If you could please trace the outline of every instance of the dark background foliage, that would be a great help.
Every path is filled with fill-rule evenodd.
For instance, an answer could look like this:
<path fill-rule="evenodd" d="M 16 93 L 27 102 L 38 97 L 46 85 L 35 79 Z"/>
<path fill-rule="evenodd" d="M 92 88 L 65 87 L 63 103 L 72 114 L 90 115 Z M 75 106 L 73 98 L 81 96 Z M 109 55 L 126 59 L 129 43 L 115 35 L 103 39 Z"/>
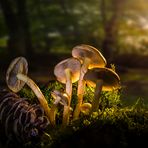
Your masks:
<path fill-rule="evenodd" d="M 147 76 L 148 72 L 147 67 L 148 69 L 148 37 L 147 39 L 148 31 L 148 8 L 147 0 L 91 0 L 83 1 L 85 0 L 28 0 L 0 0 L 0 66 L 1 64 L 0 75 L 1 85 L 5 85 L 5 72 L 11 60 L 17 56 L 25 56 L 29 63 L 29 75 L 34 78 L 35 81 L 46 83 L 51 79 L 53 79 L 53 68 L 56 63 L 65 58 L 71 56 L 71 51 L 73 47 L 79 44 L 88 44 L 97 48 L 101 51 L 108 62 L 109 68 L 111 64 L 115 64 L 117 72 L 120 74 L 123 86 L 123 99 L 129 103 L 138 98 L 141 97 L 147 101 L 148 84 L 148 80 Z"/>

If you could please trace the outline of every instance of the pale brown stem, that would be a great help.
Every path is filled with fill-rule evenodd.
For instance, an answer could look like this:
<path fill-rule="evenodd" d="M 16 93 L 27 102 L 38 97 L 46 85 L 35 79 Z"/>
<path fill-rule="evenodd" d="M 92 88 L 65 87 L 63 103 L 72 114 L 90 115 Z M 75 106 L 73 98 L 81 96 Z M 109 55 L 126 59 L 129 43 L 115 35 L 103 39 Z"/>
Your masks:
<path fill-rule="evenodd" d="M 31 79 L 25 75 L 24 75 L 20 73 L 16 75 L 18 76 L 17 77 L 18 79 L 23 81 L 30 87 L 37 97 L 39 101 L 45 112 L 45 113 L 47 116 L 50 122 L 51 122 L 50 109 L 48 105 L 48 103 L 46 99 L 39 88 L 32 79 Z"/>
<path fill-rule="evenodd" d="M 68 101 L 68 105 L 66 106 L 64 106 L 63 117 L 63 124 L 62 122 L 63 126 L 65 126 L 69 124 L 70 109 L 71 100 L 72 92 L 72 86 L 71 73 L 70 69 L 66 69 L 65 71 L 66 77 L 66 92 L 68 95 L 69 96 Z"/>
<path fill-rule="evenodd" d="M 51 122 L 50 120 L 52 126 L 55 126 L 56 124 L 55 119 L 56 121 L 55 117 L 56 119 L 56 111 L 57 105 L 53 104 L 53 105 L 50 110 L 50 115 L 51 119 L 50 117 Z"/>
<path fill-rule="evenodd" d="M 95 111 L 97 111 L 97 110 L 99 106 L 100 97 L 102 89 L 103 81 L 104 80 L 97 80 L 95 90 L 94 99 L 92 103 L 92 106 L 91 113 Z"/>
<path fill-rule="evenodd" d="M 88 69 L 89 63 L 90 63 L 90 59 L 86 58 L 83 63 L 82 68 L 81 66 L 80 77 L 78 83 L 78 87 L 77 92 L 78 102 L 74 111 L 73 120 L 77 120 L 79 117 L 80 112 L 82 103 L 83 103 L 83 98 L 85 86 L 86 83 L 85 82 L 83 79 L 84 76 Z"/>

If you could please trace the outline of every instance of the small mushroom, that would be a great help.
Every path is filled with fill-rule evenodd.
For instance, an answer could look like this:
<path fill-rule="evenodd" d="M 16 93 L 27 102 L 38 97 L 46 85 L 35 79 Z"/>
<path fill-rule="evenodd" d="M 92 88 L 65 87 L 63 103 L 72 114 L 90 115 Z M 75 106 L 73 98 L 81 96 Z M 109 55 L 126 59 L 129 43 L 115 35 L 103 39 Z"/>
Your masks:
<path fill-rule="evenodd" d="M 81 106 L 81 112 L 86 115 L 88 115 L 92 107 L 93 106 L 89 103 L 83 103 Z"/>
<path fill-rule="evenodd" d="M 89 86 L 94 87 L 95 87 L 94 101 L 92 103 L 92 107 L 91 112 L 96 111 L 98 109 L 99 105 L 99 98 L 102 90 L 105 91 L 112 91 L 112 90 L 120 88 L 120 78 L 117 73 L 112 70 L 113 69 L 105 68 L 95 68 L 88 70 L 86 74 L 84 75 L 84 79 Z"/>
<path fill-rule="evenodd" d="M 57 90 L 55 90 L 51 92 L 52 97 L 55 99 L 53 104 L 56 105 L 60 103 L 61 105 L 66 106 L 68 105 L 68 99 L 69 101 L 68 97 L 69 98 L 67 93 L 63 93 Z"/>
<path fill-rule="evenodd" d="M 105 59 L 101 53 L 95 48 L 92 46 L 83 44 L 81 45 L 75 46 L 72 51 L 72 56 L 79 59 L 81 61 L 82 65 L 80 73 L 80 78 L 78 82 L 77 97 L 78 95 L 78 102 L 74 111 L 74 115 L 73 120 L 76 120 L 79 116 L 81 104 L 83 103 L 83 97 L 85 85 L 85 80 L 84 82 L 83 78 L 88 69 L 89 69 L 97 67 L 105 67 L 107 63 Z"/>
<path fill-rule="evenodd" d="M 74 83 L 79 80 L 80 72 L 81 64 L 79 60 L 75 58 L 70 58 L 66 59 L 57 64 L 54 69 L 54 73 L 58 81 L 62 83 L 66 84 L 66 93 L 68 94 L 69 98 L 68 102 L 68 106 L 64 106 L 63 121 L 63 125 L 67 125 L 69 122 L 70 106 L 71 102 L 72 90 L 72 83 Z"/>
<path fill-rule="evenodd" d="M 14 59 L 10 64 L 7 70 L 6 75 L 6 82 L 9 88 L 10 89 L 14 92 L 19 92 L 25 84 L 25 83 L 30 87 L 37 97 L 47 116 L 50 122 L 50 109 L 48 105 L 48 103 L 38 86 L 36 85 L 34 81 L 27 76 L 28 69 L 28 65 L 27 60 L 23 57 L 18 57 Z"/>
<path fill-rule="evenodd" d="M 27 75 L 28 71 L 28 64 L 27 60 L 23 57 L 18 57 L 14 59 L 10 64 L 8 70 L 7 68 L 6 77 L 6 81 L 7 85 L 11 91 L 12 90 L 14 92 L 19 92 L 25 84 L 25 82 L 21 80 L 18 79 L 16 75 L 19 73 L 24 74 L 22 75 Z"/>
<path fill-rule="evenodd" d="M 52 97 L 54 98 L 54 102 L 51 108 L 50 113 L 51 119 L 51 123 L 54 127 L 56 123 L 55 124 L 56 111 L 58 104 L 60 104 L 64 106 L 67 106 L 68 104 L 68 100 L 69 96 L 65 93 L 63 93 L 57 90 L 55 90 L 51 92 Z"/>

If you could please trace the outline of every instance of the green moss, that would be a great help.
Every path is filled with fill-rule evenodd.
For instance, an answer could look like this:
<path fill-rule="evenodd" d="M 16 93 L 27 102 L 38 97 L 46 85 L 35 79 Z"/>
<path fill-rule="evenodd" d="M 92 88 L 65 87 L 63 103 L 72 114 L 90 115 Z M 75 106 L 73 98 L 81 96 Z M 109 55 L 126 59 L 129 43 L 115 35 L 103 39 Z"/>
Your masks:
<path fill-rule="evenodd" d="M 20 90 L 18 94 L 21 96 L 19 97 L 26 98 L 27 98 L 28 101 L 33 104 L 33 103 L 37 103 L 37 99 L 33 91 L 26 85 L 23 87 L 24 88 Z"/>
<path fill-rule="evenodd" d="M 50 126 L 48 127 L 38 143 L 35 145 L 31 142 L 25 144 L 23 147 L 52 147 L 50 148 L 58 147 L 62 147 L 66 145 L 68 147 L 73 147 L 73 145 L 79 144 L 79 147 L 84 147 L 90 144 L 94 145 L 98 143 L 98 146 L 111 146 L 126 147 L 134 143 L 133 137 L 139 139 L 139 143 L 143 142 L 142 138 L 145 139 L 148 132 L 148 109 L 145 105 L 143 100 L 139 98 L 133 105 L 128 107 L 123 105 L 120 99 L 121 95 L 121 90 L 115 90 L 110 92 L 102 92 L 101 95 L 99 109 L 95 112 L 90 115 L 81 114 L 78 120 L 70 123 L 66 128 L 62 128 L 61 124 L 63 109 L 62 107 L 57 110 L 57 126 L 54 128 Z M 62 91 L 64 91 L 65 86 L 57 81 L 51 81 L 48 85 L 44 86 L 40 86 L 41 90 L 45 96 L 48 101 L 50 107 L 53 103 L 53 99 L 50 92 L 56 89 Z M 31 103 L 38 102 L 34 94 L 28 87 L 24 87 L 19 94 L 23 97 L 28 98 Z M 86 86 L 84 97 L 84 102 L 92 102 L 94 97 L 94 89 Z M 77 82 L 73 86 L 72 103 L 71 108 L 72 106 L 73 110 L 77 102 Z"/>

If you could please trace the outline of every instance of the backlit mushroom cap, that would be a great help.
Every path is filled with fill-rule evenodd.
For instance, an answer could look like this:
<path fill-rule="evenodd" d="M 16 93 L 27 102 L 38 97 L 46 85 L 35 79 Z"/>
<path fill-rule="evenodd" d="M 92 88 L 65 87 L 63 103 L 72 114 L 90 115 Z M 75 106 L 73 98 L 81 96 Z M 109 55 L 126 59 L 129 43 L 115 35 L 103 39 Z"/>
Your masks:
<path fill-rule="evenodd" d="M 27 75 L 28 71 L 28 65 L 27 60 L 23 57 L 18 57 L 14 59 L 10 64 L 6 73 L 6 82 L 9 88 L 10 89 L 14 92 L 17 92 L 21 90 L 21 89 L 25 84 L 26 83 L 22 81 L 17 78 L 17 74 L 20 73 L 25 74 L 23 75 Z"/>
<path fill-rule="evenodd" d="M 97 86 L 96 85 L 97 80 L 103 80 L 102 90 L 106 91 L 110 91 L 114 89 L 116 89 L 120 87 L 120 78 L 117 73 L 115 73 L 112 69 L 106 68 L 96 68 L 88 70 L 84 77 L 84 80 L 86 80 L 86 82 L 89 86 L 93 87 Z"/>
<path fill-rule="evenodd" d="M 65 70 L 68 69 L 70 70 L 72 78 L 71 76 L 72 83 L 76 82 L 77 81 L 78 81 L 80 74 L 80 72 L 81 64 L 79 60 L 75 58 L 69 58 L 67 59 L 62 61 L 56 65 L 54 69 L 54 73 L 57 78 L 57 80 L 61 82 L 62 83 L 66 83 L 66 75 Z"/>
<path fill-rule="evenodd" d="M 90 60 L 89 67 L 88 67 L 89 69 L 97 67 L 105 67 L 107 63 L 105 58 L 103 56 L 99 51 L 100 50 L 98 50 L 92 46 L 83 44 L 81 45 L 75 46 L 72 51 L 72 56 L 79 59 L 81 62 L 82 64 L 85 58 L 91 59 Z"/>

